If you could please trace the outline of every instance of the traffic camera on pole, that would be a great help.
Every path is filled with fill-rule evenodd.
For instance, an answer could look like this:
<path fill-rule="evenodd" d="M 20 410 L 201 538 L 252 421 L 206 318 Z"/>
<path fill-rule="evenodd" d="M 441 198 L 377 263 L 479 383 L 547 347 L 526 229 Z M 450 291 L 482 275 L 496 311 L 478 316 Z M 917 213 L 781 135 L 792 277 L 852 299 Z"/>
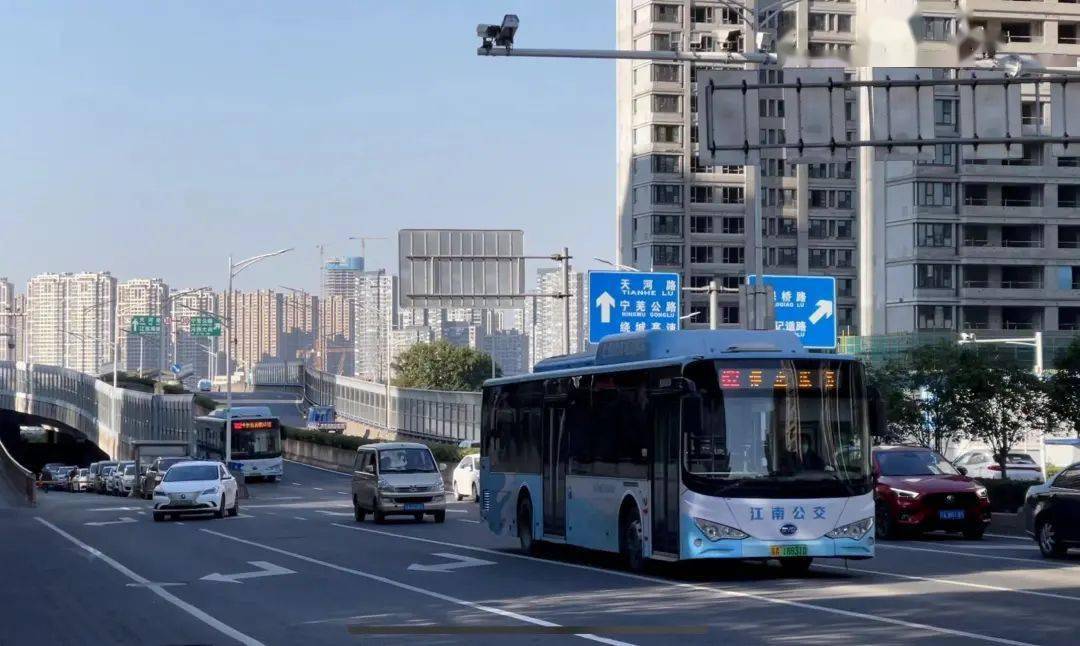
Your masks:
<path fill-rule="evenodd" d="M 503 19 L 501 25 L 480 24 L 477 28 L 477 34 L 482 40 L 482 47 L 489 51 L 495 46 L 502 47 L 508 50 L 513 47 L 514 38 L 519 25 L 519 19 L 517 15 L 511 14 L 506 14 Z"/>

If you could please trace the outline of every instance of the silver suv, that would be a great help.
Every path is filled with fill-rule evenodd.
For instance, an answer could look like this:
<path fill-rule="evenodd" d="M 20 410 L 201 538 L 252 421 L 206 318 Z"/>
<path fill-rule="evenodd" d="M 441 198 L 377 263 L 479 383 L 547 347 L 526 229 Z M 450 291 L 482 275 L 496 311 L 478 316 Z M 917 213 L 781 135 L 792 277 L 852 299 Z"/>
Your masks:
<path fill-rule="evenodd" d="M 366 445 L 357 450 L 352 481 L 352 495 L 355 519 L 362 522 L 370 512 L 376 523 L 382 523 L 388 515 L 410 515 L 421 522 L 425 514 L 431 514 L 437 524 L 445 521 L 445 492 L 442 473 L 446 466 L 437 464 L 428 446 L 416 443 L 394 442 Z"/>

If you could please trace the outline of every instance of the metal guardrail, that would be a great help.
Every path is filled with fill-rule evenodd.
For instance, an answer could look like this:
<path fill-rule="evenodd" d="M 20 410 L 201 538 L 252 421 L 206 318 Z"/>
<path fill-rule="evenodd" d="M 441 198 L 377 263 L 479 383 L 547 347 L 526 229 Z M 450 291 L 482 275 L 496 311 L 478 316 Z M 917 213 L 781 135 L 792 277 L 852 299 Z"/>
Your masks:
<path fill-rule="evenodd" d="M 155 395 L 112 386 L 87 374 L 59 367 L 6 361 L 0 361 L 0 408 L 49 419 L 77 430 L 112 458 L 126 458 L 132 454 L 132 442 L 139 440 L 168 440 L 191 441 L 194 415 L 193 395 Z"/>
<path fill-rule="evenodd" d="M 34 474 L 16 461 L 10 454 L 4 444 L 0 441 L 0 469 L 14 491 L 19 492 L 26 496 L 28 504 L 32 506 L 36 505 L 36 494 Z"/>
<path fill-rule="evenodd" d="M 481 416 L 481 392 L 439 391 L 391 387 L 390 394 L 389 430 L 402 434 L 423 439 L 451 442 L 479 440 L 479 428 Z M 386 428 L 386 385 L 322 372 L 307 367 L 304 372 L 304 397 L 313 404 L 334 406 L 339 416 L 376 428 Z"/>
<path fill-rule="evenodd" d="M 255 386 L 304 386 L 304 371 L 305 367 L 302 361 L 277 362 L 261 362 L 255 365 L 252 371 L 252 381 Z"/>

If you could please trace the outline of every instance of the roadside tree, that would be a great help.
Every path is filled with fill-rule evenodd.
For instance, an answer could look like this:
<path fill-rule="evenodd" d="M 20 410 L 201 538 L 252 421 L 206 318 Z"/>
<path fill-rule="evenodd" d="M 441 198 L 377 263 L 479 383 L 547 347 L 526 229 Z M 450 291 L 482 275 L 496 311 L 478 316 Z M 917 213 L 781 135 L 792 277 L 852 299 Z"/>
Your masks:
<path fill-rule="evenodd" d="M 397 376 L 392 380 L 395 386 L 421 389 L 475 391 L 480 390 L 484 380 L 492 376 L 492 359 L 490 355 L 470 348 L 456 346 L 443 340 L 432 343 L 416 344 L 401 354 L 393 367 Z M 496 365 L 495 372 L 497 376 L 501 375 L 501 371 Z"/>
<path fill-rule="evenodd" d="M 1004 480 L 1008 478 L 1006 457 L 1029 431 L 1043 427 L 1047 422 L 1047 395 L 1045 383 L 1027 369 L 1014 366 L 1005 366 L 988 369 L 985 380 L 978 389 L 981 414 L 974 416 L 966 435 L 983 442 L 990 448 Z"/>
<path fill-rule="evenodd" d="M 1051 420 L 1055 425 L 1067 428 L 1080 438 L 1080 336 L 1075 336 L 1064 354 L 1056 363 L 1056 370 L 1047 381 L 1048 405 Z"/>

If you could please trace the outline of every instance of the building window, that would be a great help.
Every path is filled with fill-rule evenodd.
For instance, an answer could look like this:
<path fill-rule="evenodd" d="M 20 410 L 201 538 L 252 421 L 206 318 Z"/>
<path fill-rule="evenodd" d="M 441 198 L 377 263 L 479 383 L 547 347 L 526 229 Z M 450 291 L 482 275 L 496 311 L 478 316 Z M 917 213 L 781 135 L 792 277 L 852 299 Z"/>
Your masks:
<path fill-rule="evenodd" d="M 952 228 L 952 224 L 929 223 L 920 223 L 916 225 L 916 244 L 920 247 L 953 247 Z"/>
<path fill-rule="evenodd" d="M 853 297 L 854 278 L 840 278 L 836 280 L 837 290 L 837 295 L 840 297 Z"/>
<path fill-rule="evenodd" d="M 836 205 L 838 209 L 844 209 L 848 210 L 852 209 L 852 192 L 847 190 L 836 191 Z"/>
<path fill-rule="evenodd" d="M 675 23 L 679 22 L 679 9 L 678 5 L 664 4 L 654 4 L 652 17 L 654 22 L 664 22 Z"/>
<path fill-rule="evenodd" d="M 828 266 L 828 250 L 824 249 L 809 249 L 808 256 L 808 264 L 810 268 L 820 269 Z"/>
<path fill-rule="evenodd" d="M 949 265 L 937 264 L 915 264 L 916 282 L 916 288 L 937 289 L 951 289 L 953 286 L 952 275 L 952 267 Z"/>
<path fill-rule="evenodd" d="M 743 264 L 745 260 L 745 247 L 734 247 L 726 246 L 722 248 L 722 255 L 721 262 L 728 264 Z"/>
<path fill-rule="evenodd" d="M 917 325 L 918 329 L 953 329 L 953 324 L 952 307 L 948 306 L 941 306 L 921 305 L 916 307 L 916 311 Z"/>
<path fill-rule="evenodd" d="M 656 245 L 652 247 L 653 265 L 681 265 L 681 253 L 682 247 L 677 245 Z"/>
<path fill-rule="evenodd" d="M 951 126 L 956 124 L 955 115 L 955 111 L 956 101 L 952 99 L 935 99 L 934 104 L 935 124 Z"/>
<path fill-rule="evenodd" d="M 714 228 L 713 217 L 709 216 L 691 216 L 691 233 L 697 233 L 706 234 L 713 233 Z"/>
<path fill-rule="evenodd" d="M 744 186 L 723 186 L 721 189 L 721 204 L 744 204 Z"/>
<path fill-rule="evenodd" d="M 797 247 L 771 247 L 766 250 L 765 265 L 777 267 L 793 267 L 797 266 Z"/>
<path fill-rule="evenodd" d="M 690 287 L 696 289 L 708 287 L 709 284 L 713 277 L 709 275 L 691 275 L 690 280 Z"/>
<path fill-rule="evenodd" d="M 681 78 L 680 72 L 681 68 L 677 65 L 655 63 L 651 65 L 651 80 L 654 82 L 662 82 L 679 83 Z"/>
<path fill-rule="evenodd" d="M 653 235 L 672 235 L 676 236 L 681 235 L 681 216 L 675 215 L 654 215 L 652 218 L 652 231 Z"/>
<path fill-rule="evenodd" d="M 656 143 L 681 143 L 681 127 L 673 125 L 665 125 L 657 124 L 653 126 L 653 141 Z"/>
<path fill-rule="evenodd" d="M 951 39 L 955 33 L 955 22 L 953 18 L 945 17 L 934 17 L 924 16 L 922 19 L 922 25 L 923 39 L 927 41 L 945 42 Z"/>
<path fill-rule="evenodd" d="M 667 155 L 655 154 L 651 155 L 652 169 L 653 173 L 678 174 L 680 171 L 681 161 L 681 157 L 677 155 Z"/>
<path fill-rule="evenodd" d="M 935 207 L 948 207 L 953 205 L 953 184 L 945 182 L 916 182 L 916 195 L 918 206 Z"/>
<path fill-rule="evenodd" d="M 719 308 L 719 312 L 720 318 L 719 323 L 724 324 L 739 324 L 739 307 L 736 305 L 726 305 Z"/>
<path fill-rule="evenodd" d="M 661 94 L 654 94 L 652 97 L 652 111 L 658 113 L 681 113 L 680 102 L 680 97 L 677 95 Z"/>
<path fill-rule="evenodd" d="M 713 247 L 709 246 L 691 246 L 690 251 L 690 262 L 693 264 L 697 264 L 714 263 L 714 254 Z"/>
<path fill-rule="evenodd" d="M 652 203 L 658 205 L 682 205 L 682 185 L 652 185 Z"/>
<path fill-rule="evenodd" d="M 744 218 L 742 217 L 722 217 L 722 233 L 727 234 L 743 234 L 745 229 Z"/>

